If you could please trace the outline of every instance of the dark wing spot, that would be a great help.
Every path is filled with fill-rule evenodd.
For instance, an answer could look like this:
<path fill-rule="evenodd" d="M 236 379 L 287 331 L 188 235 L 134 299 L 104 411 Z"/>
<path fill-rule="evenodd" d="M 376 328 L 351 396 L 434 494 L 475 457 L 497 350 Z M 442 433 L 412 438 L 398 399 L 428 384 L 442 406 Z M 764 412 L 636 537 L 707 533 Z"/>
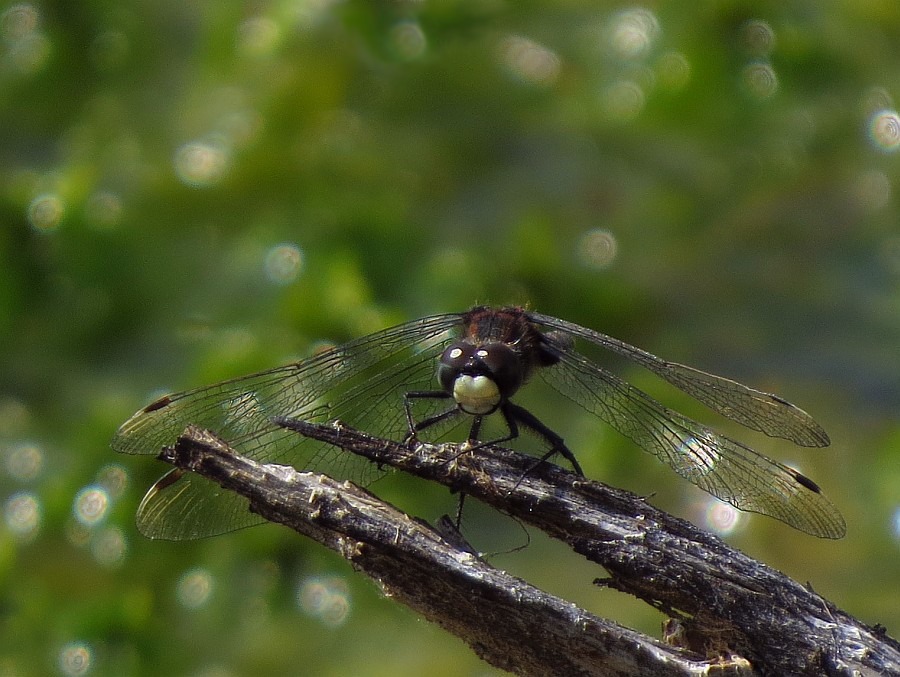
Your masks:
<path fill-rule="evenodd" d="M 797 472 L 793 472 L 794 477 L 798 483 L 810 490 L 816 493 L 821 493 L 821 489 L 817 484 L 807 477 Z"/>
<path fill-rule="evenodd" d="M 158 493 L 174 483 L 184 475 L 184 471 L 180 469 L 176 469 L 169 472 L 157 481 L 151 488 L 148 493 Z"/>
<path fill-rule="evenodd" d="M 146 406 L 143 410 L 144 413 L 149 413 L 160 409 L 168 405 L 172 402 L 171 397 L 167 395 L 162 397 L 150 404 Z"/>

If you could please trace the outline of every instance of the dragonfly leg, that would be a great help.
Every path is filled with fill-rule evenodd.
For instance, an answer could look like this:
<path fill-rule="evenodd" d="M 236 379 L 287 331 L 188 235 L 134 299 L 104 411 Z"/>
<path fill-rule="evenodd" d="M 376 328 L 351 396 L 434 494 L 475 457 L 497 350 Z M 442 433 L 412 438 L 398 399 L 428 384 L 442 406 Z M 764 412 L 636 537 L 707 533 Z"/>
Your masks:
<path fill-rule="evenodd" d="M 476 445 L 473 443 L 477 442 L 483 419 L 483 415 L 474 415 L 472 424 L 467 442 L 470 449 L 480 445 Z"/>
<path fill-rule="evenodd" d="M 551 446 L 550 450 L 535 463 L 528 471 L 529 472 L 558 453 L 568 460 L 577 474 L 584 476 L 583 470 L 574 455 L 564 443 L 563 438 L 544 424 L 528 410 L 511 402 L 507 402 L 500 408 L 511 430 L 516 429 L 516 421 L 531 430 L 547 442 Z"/>
<path fill-rule="evenodd" d="M 441 421 L 459 414 L 460 410 L 455 405 L 446 411 L 417 422 L 414 419 L 411 408 L 411 399 L 417 398 L 422 399 L 447 399 L 452 396 L 444 390 L 435 390 L 433 391 L 412 391 L 404 394 L 404 404 L 408 427 L 409 432 L 404 441 L 409 442 L 416 438 L 416 433 L 433 425 Z"/>
<path fill-rule="evenodd" d="M 504 420 L 506 421 L 509 431 L 507 435 L 496 439 L 478 442 L 478 437 L 484 415 L 478 415 L 474 416 L 474 420 L 470 430 L 468 442 L 469 446 L 467 451 L 472 451 L 490 445 L 496 445 L 518 438 L 519 434 L 518 426 L 515 421 L 504 414 Z"/>
<path fill-rule="evenodd" d="M 459 492 L 459 497 L 455 524 L 457 531 L 461 531 L 461 524 L 463 512 L 463 508 L 465 500 L 466 494 L 463 492 Z"/>

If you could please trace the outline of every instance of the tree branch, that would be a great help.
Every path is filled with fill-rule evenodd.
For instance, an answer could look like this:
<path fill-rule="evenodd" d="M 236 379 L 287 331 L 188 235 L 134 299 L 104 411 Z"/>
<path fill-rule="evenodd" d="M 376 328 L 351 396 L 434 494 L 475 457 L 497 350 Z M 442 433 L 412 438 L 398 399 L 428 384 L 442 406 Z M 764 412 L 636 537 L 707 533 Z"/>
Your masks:
<path fill-rule="evenodd" d="M 608 570 L 611 577 L 603 584 L 631 593 L 679 619 L 677 635 L 687 653 L 587 613 L 498 570 L 446 542 L 435 531 L 352 484 L 280 466 L 263 466 L 241 457 L 209 432 L 190 427 L 163 459 L 199 473 L 251 499 L 251 509 L 272 521 L 283 523 L 341 553 L 359 569 L 379 582 L 388 594 L 467 641 L 477 654 L 497 667 L 526 675 L 685 675 L 726 668 L 721 660 L 703 661 L 709 656 L 740 655 L 762 675 L 900 674 L 900 645 L 879 629 L 865 626 L 807 588 L 733 549 L 714 536 L 658 510 L 628 492 L 613 489 L 545 463 L 528 473 L 535 459 L 492 446 L 467 454 L 460 445 L 407 445 L 376 438 L 336 425 L 318 425 L 282 418 L 282 426 L 461 491 L 541 529 Z M 750 673 L 740 658 L 729 665 L 732 674 Z"/>

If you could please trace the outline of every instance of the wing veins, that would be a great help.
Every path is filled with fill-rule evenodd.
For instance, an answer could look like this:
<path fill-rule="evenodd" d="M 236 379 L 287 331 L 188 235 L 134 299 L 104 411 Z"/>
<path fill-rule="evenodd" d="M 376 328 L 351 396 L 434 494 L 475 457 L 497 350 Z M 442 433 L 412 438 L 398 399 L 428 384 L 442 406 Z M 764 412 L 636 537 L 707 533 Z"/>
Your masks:
<path fill-rule="evenodd" d="M 815 447 L 826 446 L 831 442 L 824 430 L 809 414 L 778 396 L 751 388 L 741 383 L 675 362 L 670 362 L 620 340 L 573 323 L 537 313 L 527 313 L 533 320 L 546 326 L 586 340 L 598 346 L 623 356 L 637 363 L 715 411 L 750 428 L 772 436 L 790 440 L 799 445 Z"/>
<path fill-rule="evenodd" d="M 787 467 L 749 448 L 665 407 L 646 394 L 615 376 L 574 351 L 568 351 L 561 356 L 563 364 L 548 368 L 544 374 L 549 383 L 588 411 L 602 418 L 615 429 L 665 462 L 683 477 L 709 493 L 741 509 L 770 515 L 801 530 L 821 536 L 836 537 L 843 533 L 844 525 L 833 505 L 821 494 L 812 491 L 798 483 Z M 570 394 L 550 374 L 561 365 L 566 379 L 577 381 L 575 386 L 591 394 L 589 399 Z M 705 453 L 698 454 L 691 444 L 699 444 Z M 693 466 L 678 462 L 688 455 Z M 610 413 L 608 418 L 600 415 L 604 408 Z"/>

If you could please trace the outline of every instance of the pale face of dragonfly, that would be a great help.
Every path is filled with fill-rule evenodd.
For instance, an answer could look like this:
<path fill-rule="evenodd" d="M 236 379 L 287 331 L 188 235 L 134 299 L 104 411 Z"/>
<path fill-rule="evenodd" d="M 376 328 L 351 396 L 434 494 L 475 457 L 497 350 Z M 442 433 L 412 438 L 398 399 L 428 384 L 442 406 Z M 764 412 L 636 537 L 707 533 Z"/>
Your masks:
<path fill-rule="evenodd" d="M 120 427 L 111 445 L 119 452 L 157 455 L 164 446 L 171 445 L 190 423 L 211 430 L 242 454 L 261 462 L 276 462 L 365 482 L 380 473 L 373 464 L 278 426 L 272 419 L 289 417 L 322 423 L 336 419 L 373 435 L 400 440 L 470 419 L 469 439 L 477 439 L 483 416 L 500 415 L 510 430 L 509 440 L 523 427 L 543 438 L 550 452 L 563 454 L 580 473 L 577 462 L 559 434 L 515 401 L 516 395 L 534 377 L 542 380 L 664 462 L 692 484 L 740 509 L 765 514 L 818 537 L 839 538 L 846 532 L 843 519 L 812 479 L 664 406 L 579 352 L 579 345 L 599 347 L 633 360 L 714 410 L 747 427 L 803 446 L 820 447 L 830 443 L 823 429 L 807 413 L 778 397 L 681 364 L 668 362 L 621 341 L 570 322 L 518 308 L 475 308 L 465 313 L 434 315 L 369 335 L 297 363 L 162 398 L 140 410 Z M 260 519 L 246 510 L 246 501 L 199 477 L 174 471 L 151 488 L 138 510 L 138 526 L 147 536 L 179 540 L 208 536 L 259 523 Z"/>

